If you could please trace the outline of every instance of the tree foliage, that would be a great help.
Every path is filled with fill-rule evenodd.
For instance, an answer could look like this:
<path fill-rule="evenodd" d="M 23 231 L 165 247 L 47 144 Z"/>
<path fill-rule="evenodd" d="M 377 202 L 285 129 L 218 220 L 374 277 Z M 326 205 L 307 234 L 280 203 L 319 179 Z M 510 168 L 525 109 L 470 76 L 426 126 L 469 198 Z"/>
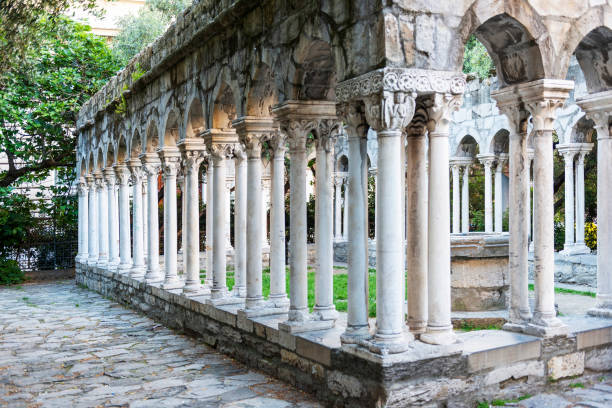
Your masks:
<path fill-rule="evenodd" d="M 496 71 L 494 63 L 483 44 L 472 34 L 465 45 L 463 64 L 463 72 L 468 75 L 468 79 L 473 78 L 485 79 L 493 77 L 496 75 Z"/>
<path fill-rule="evenodd" d="M 119 20 L 118 25 L 120 30 L 113 43 L 113 52 L 122 65 L 126 65 L 132 57 L 163 33 L 174 17 L 190 4 L 191 0 L 147 0 L 144 7 L 139 10 L 137 14 L 125 16 Z"/>

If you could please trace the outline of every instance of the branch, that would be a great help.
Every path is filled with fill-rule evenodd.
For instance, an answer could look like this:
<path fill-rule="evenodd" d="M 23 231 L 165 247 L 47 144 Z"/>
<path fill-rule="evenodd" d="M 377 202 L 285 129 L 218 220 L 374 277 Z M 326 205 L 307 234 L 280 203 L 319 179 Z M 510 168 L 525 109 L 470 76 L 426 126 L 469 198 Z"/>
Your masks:
<path fill-rule="evenodd" d="M 18 179 L 26 174 L 59 167 L 69 167 L 74 165 L 74 163 L 66 163 L 65 159 L 73 155 L 73 151 L 67 151 L 57 156 L 46 159 L 38 163 L 30 165 L 27 165 L 17 169 L 10 169 L 0 176 L 0 187 L 7 187 L 9 186 Z"/>

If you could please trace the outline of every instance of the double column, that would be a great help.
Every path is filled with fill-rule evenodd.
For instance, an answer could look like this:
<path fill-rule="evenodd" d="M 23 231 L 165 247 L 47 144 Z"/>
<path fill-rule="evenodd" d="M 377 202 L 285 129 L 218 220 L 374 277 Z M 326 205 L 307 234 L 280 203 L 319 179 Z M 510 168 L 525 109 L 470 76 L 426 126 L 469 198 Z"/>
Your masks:
<path fill-rule="evenodd" d="M 493 165 L 496 157 L 492 154 L 487 154 L 485 155 L 481 155 L 478 157 L 480 161 L 484 167 L 484 181 L 485 185 L 484 190 L 485 231 L 487 233 L 493 233 L 493 212 L 492 189 L 492 176 L 491 169 Z"/>
<path fill-rule="evenodd" d="M 97 200 L 97 212 L 98 218 L 97 222 L 98 238 L 98 250 L 99 248 L 98 260 L 96 266 L 103 269 L 107 268 L 109 259 L 108 254 L 108 208 L 107 187 L 103 171 L 99 171 L 94 174 L 96 184 Z"/>
<path fill-rule="evenodd" d="M 177 269 L 177 187 L 176 183 L 180 162 L 180 153 L 177 147 L 170 146 L 165 146 L 158 151 L 161 159 L 164 183 L 164 263 L 165 272 L 164 275 L 164 280 L 160 287 L 167 289 L 178 289 L 183 286 L 183 282 L 178 278 Z"/>
<path fill-rule="evenodd" d="M 460 232 L 465 234 L 469 233 L 470 222 L 469 219 L 469 171 L 472 161 L 472 157 L 453 157 L 450 163 L 453 179 L 453 196 L 452 233 L 458 233 Z M 460 190 L 460 177 L 461 179 L 461 189 Z"/>
<path fill-rule="evenodd" d="M 183 185 L 184 189 L 182 193 L 184 208 L 183 240 L 185 244 L 183 248 L 183 256 L 185 276 L 185 285 L 183 288 L 183 293 L 188 296 L 198 296 L 208 293 L 207 288 L 203 287 L 200 280 L 200 263 L 199 256 L 200 252 L 199 233 L 199 193 L 198 195 L 200 166 L 204 157 L 205 147 L 203 139 L 189 138 L 180 141 L 178 145 L 182 154 L 184 175 L 184 181 Z"/>
<path fill-rule="evenodd" d="M 94 267 L 97 263 L 99 253 L 98 252 L 98 232 L 97 228 L 98 224 L 97 215 L 97 201 L 96 186 L 94 177 L 91 173 L 86 176 L 86 180 L 88 189 L 88 252 L 87 266 Z"/>
<path fill-rule="evenodd" d="M 147 216 L 145 220 L 147 224 L 147 233 L 146 237 L 147 243 L 147 264 L 145 278 L 146 282 L 151 283 L 158 283 L 163 281 L 164 276 L 159 267 L 159 229 L 158 206 L 158 177 L 161 165 L 158 154 L 156 153 L 146 153 L 140 156 L 147 179 L 147 201 L 145 205 L 147 209 Z"/>
<path fill-rule="evenodd" d="M 495 223 L 494 227 L 495 233 L 503 233 L 503 211 L 502 182 L 503 168 L 507 160 L 507 156 L 503 153 L 498 155 L 497 160 L 495 171 L 495 219 L 494 217 Z M 527 169 L 527 176 L 529 179 L 529 169 Z"/>
<path fill-rule="evenodd" d="M 596 306 L 587 313 L 591 315 L 612 318 L 612 259 L 610 255 L 612 251 L 612 160 L 609 159 L 612 155 L 612 90 L 589 95 L 577 101 L 578 105 L 584 110 L 589 118 L 594 121 L 597 134 L 597 266 L 597 291 Z"/>
<path fill-rule="evenodd" d="M 144 227 L 142 185 L 143 179 L 142 164 L 140 158 L 133 158 L 129 160 L 128 165 L 130 170 L 133 190 L 133 215 L 132 219 L 133 233 L 133 263 L 130 272 L 131 277 L 139 280 L 144 279 L 146 270 L 144 259 L 144 242 L 143 225 Z"/>
<path fill-rule="evenodd" d="M 76 259 L 77 263 L 82 264 L 86 264 L 88 259 L 88 229 L 88 186 L 85 177 L 81 176 L 79 179 L 77 187 L 78 189 L 78 222 L 79 226 L 78 239 L 79 237 L 78 246 L 78 253 Z"/>
<path fill-rule="evenodd" d="M 118 200 L 119 208 L 119 249 L 120 263 L 117 269 L 119 273 L 126 274 L 129 272 L 132 266 L 131 249 L 131 244 L 129 196 L 129 191 L 130 169 L 123 163 L 114 165 L 115 172 L 119 182 L 119 196 Z"/>
<path fill-rule="evenodd" d="M 112 167 L 107 167 L 104 171 L 108 189 L 107 188 L 108 202 L 108 218 L 106 221 L 108 225 L 109 258 L 108 267 L 109 271 L 116 271 L 120 263 L 119 250 L 119 220 L 116 184 L 117 179 L 115 169 Z"/>

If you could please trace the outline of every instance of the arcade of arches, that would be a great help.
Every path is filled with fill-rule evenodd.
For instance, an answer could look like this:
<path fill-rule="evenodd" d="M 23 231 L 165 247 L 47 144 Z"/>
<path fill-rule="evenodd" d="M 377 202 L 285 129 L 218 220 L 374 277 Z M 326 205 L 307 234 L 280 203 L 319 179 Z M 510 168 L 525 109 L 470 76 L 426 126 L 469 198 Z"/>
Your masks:
<path fill-rule="evenodd" d="M 562 21 L 553 0 L 476 0 L 424 2 L 394 1 L 391 8 L 376 2 L 297 1 L 201 1 L 186 10 L 170 28 L 84 105 L 78 117 L 79 230 L 76 280 L 150 314 L 172 326 L 188 329 L 237 358 L 313 392 L 331 404 L 392 405 L 475 398 L 502 391 L 499 383 L 529 375 L 535 388 L 544 386 L 547 377 L 564 377 L 555 360 L 573 359 L 583 370 L 596 353 L 612 355 L 610 331 L 598 337 L 591 332 L 612 328 L 612 243 L 611 86 L 612 7 L 603 1 L 569 1 Z M 555 312 L 553 218 L 553 131 L 557 115 L 568 99 L 586 115 L 598 136 L 598 263 L 597 304 L 579 330 Z M 451 233 L 468 232 L 469 170 L 477 159 L 485 168 L 485 233 L 502 233 L 502 213 L 509 211 L 508 266 L 510 297 L 506 328 L 481 341 L 455 333 L 451 321 Z M 496 65 L 498 86 L 490 95 L 506 125 L 483 138 L 474 130 L 453 125 L 466 93 L 466 80 L 461 71 L 464 44 L 472 33 L 484 44 Z M 368 144 L 376 143 L 376 318 L 368 319 Z M 333 244 L 346 241 L 348 286 L 347 313 L 338 314 L 333 304 Z M 314 246 L 314 309 L 308 306 L 307 202 L 310 191 L 315 197 Z M 570 177 L 581 181 L 580 164 L 590 145 L 569 143 L 558 148 L 567 160 Z M 586 90 L 574 103 L 574 81 L 566 79 L 574 56 L 584 75 Z M 533 241 L 535 304 L 530 306 L 528 292 L 528 255 L 531 236 Z M 270 295 L 263 297 L 263 255 L 269 257 Z M 177 243 L 177 182 L 182 195 L 182 236 Z M 577 223 L 576 234 L 568 227 L 567 244 L 583 244 L 583 224 Z M 200 242 L 200 192 L 206 203 L 205 242 Z M 234 289 L 228 290 L 227 259 L 234 264 Z M 337 154 L 338 136 L 343 135 L 345 154 Z M 533 167 L 533 211 L 528 191 Z M 441 380 L 458 382 L 453 389 L 439 385 Z M 289 201 L 289 222 L 285 223 L 285 196 Z M 576 193 L 578 219 L 584 203 Z M 568 348 L 555 346 L 568 340 Z"/>

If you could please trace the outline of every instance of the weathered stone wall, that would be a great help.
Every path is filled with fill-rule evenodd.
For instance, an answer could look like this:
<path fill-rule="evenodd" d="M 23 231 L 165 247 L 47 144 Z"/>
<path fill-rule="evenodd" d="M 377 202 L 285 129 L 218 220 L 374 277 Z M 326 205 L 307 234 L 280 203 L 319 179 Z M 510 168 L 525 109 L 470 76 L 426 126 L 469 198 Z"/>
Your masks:
<path fill-rule="evenodd" d="M 555 282 L 562 283 L 588 286 L 592 288 L 597 288 L 597 254 L 590 254 L 569 256 L 565 256 L 555 253 Z M 529 267 L 529 279 L 533 280 L 534 268 L 532 254 L 530 254 Z"/>

